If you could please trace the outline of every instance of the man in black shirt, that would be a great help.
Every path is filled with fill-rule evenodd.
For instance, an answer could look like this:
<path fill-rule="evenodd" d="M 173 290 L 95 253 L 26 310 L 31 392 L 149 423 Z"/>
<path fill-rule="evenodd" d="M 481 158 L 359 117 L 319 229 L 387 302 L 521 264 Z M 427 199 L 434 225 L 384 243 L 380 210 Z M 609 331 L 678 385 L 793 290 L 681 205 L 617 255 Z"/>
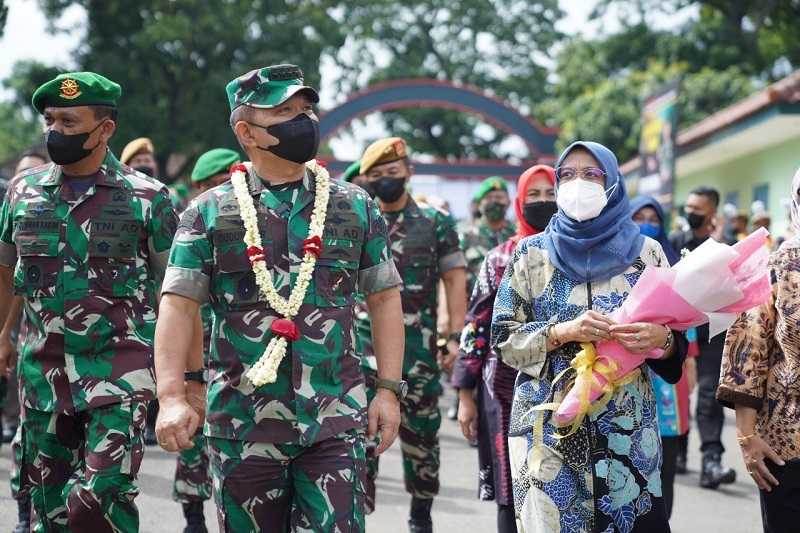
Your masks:
<path fill-rule="evenodd" d="M 721 464 L 721 457 L 724 450 L 721 440 L 721 434 L 724 422 L 723 408 L 716 400 L 715 396 L 719 379 L 722 353 L 724 345 L 725 335 L 721 333 L 709 341 L 709 327 L 705 325 L 697 328 L 700 355 L 697 362 L 698 382 L 698 399 L 696 409 L 696 419 L 701 438 L 702 466 L 700 487 L 715 489 L 721 484 L 735 483 L 736 472 L 730 468 L 724 469 Z M 689 194 L 684 208 L 690 231 L 673 233 L 670 237 L 670 242 L 677 251 L 685 249 L 691 251 L 698 247 L 717 231 L 717 210 L 720 198 L 718 191 L 707 187 L 698 187 Z"/>

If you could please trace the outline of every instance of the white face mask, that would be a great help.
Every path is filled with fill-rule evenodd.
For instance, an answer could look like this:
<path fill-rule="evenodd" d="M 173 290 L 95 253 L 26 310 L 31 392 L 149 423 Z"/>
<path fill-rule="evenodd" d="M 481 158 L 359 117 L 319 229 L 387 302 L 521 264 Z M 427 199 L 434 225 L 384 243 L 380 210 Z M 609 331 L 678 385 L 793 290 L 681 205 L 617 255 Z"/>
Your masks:
<path fill-rule="evenodd" d="M 597 218 L 608 203 L 608 196 L 617 186 L 616 182 L 607 192 L 601 184 L 579 178 L 577 178 L 558 186 L 557 192 L 557 205 L 568 217 L 576 221 L 581 222 Z"/>

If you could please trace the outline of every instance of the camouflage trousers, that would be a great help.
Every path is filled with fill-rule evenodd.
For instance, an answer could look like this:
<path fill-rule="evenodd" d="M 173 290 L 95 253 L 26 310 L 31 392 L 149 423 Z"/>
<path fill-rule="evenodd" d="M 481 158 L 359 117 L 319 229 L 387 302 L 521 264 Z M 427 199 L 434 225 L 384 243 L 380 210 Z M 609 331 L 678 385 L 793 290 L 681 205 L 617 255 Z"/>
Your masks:
<path fill-rule="evenodd" d="M 442 391 L 440 381 L 441 373 L 436 362 L 420 359 L 413 363 L 403 377 L 408 383 L 408 394 L 401 404 L 401 423 L 399 433 L 400 438 L 406 491 L 413 496 L 422 499 L 431 499 L 439 492 L 439 484 L 440 450 L 438 432 L 441 425 L 441 416 L 438 404 Z M 375 447 L 370 445 L 367 450 L 367 476 L 366 507 L 368 515 L 375 509 L 375 484 L 378 474 L 379 458 L 374 455 Z M 365 373 L 369 402 L 374 397 L 376 372 L 362 367 Z"/>
<path fill-rule="evenodd" d="M 199 434 L 194 437 L 192 448 L 180 451 L 177 460 L 173 491 L 173 499 L 181 504 L 208 500 L 211 496 L 211 482 L 209 470 L 209 460 L 205 435 Z"/>
<path fill-rule="evenodd" d="M 306 447 L 292 444 L 276 444 L 231 440 L 208 437 L 211 466 L 220 531 L 226 533 L 266 532 L 271 533 L 297 532 L 332 533 L 364 532 L 364 511 L 365 448 L 363 430 L 353 430 Z"/>
<path fill-rule="evenodd" d="M 145 423 L 146 403 L 126 401 L 122 403 L 103 406 L 71 415 L 26 409 L 23 421 L 24 462 L 23 469 L 30 483 L 31 501 L 39 520 L 35 532 L 91 531 L 96 532 L 137 532 L 139 528 L 138 511 L 134 502 L 138 490 L 134 484 L 143 456 L 142 435 Z"/>
<path fill-rule="evenodd" d="M 18 500 L 24 499 L 29 494 L 29 486 L 26 477 L 23 473 L 24 465 L 23 430 L 21 423 L 17 430 L 11 443 L 12 451 L 12 470 L 10 474 L 10 478 L 11 494 L 13 499 Z"/>

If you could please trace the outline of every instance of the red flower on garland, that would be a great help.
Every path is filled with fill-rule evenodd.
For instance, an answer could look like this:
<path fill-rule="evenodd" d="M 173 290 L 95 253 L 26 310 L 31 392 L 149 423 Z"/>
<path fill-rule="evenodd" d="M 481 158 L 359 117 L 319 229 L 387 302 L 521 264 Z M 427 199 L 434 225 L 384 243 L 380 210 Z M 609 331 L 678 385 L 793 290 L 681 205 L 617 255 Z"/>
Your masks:
<path fill-rule="evenodd" d="M 474 343 L 477 348 L 481 349 L 485 347 L 486 346 L 486 342 L 484 338 L 480 337 L 476 338 Z"/>
<path fill-rule="evenodd" d="M 296 325 L 293 321 L 286 319 L 277 319 L 272 322 L 271 327 L 272 333 L 282 336 L 292 341 L 297 341 L 300 337 L 299 331 Z"/>
<path fill-rule="evenodd" d="M 320 257 L 322 249 L 322 244 L 321 240 L 319 236 L 314 236 L 303 241 L 303 249 L 305 253 L 310 253 L 314 255 L 318 258 Z"/>
<path fill-rule="evenodd" d="M 233 173 L 237 171 L 243 172 L 243 173 L 247 174 L 247 168 L 244 164 L 240 163 L 237 163 L 230 166 L 230 172 Z"/>
<path fill-rule="evenodd" d="M 246 252 L 251 263 L 259 261 L 265 260 L 264 250 L 262 248 L 255 246 L 249 246 Z"/>
<path fill-rule="evenodd" d="M 323 168 L 327 168 L 328 167 L 328 163 L 325 161 L 320 159 L 316 159 L 316 163 Z"/>

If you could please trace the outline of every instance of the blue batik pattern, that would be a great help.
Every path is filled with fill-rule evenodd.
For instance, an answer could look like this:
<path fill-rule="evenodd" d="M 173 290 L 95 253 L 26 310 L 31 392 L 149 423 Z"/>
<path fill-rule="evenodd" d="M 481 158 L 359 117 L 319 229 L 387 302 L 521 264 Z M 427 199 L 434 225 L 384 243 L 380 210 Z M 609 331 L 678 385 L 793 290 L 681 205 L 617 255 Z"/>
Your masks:
<path fill-rule="evenodd" d="M 561 398 L 568 379 L 552 385 L 554 377 L 567 368 L 579 347 L 573 343 L 545 354 L 543 337 L 548 324 L 573 320 L 588 308 L 588 290 L 586 284 L 578 284 L 553 268 L 542 249 L 541 235 L 521 241 L 500 285 L 495 302 L 491 340 L 505 362 L 521 370 L 517 380 L 509 433 L 513 465 L 524 465 L 512 471 L 516 511 L 523 521 L 523 530 L 552 530 L 556 519 L 560 531 L 582 533 L 597 531 L 629 533 L 635 530 L 637 521 L 651 513 L 656 503 L 663 508 L 660 478 L 661 448 L 655 401 L 647 370 L 641 372 L 638 378 L 617 390 L 605 408 L 589 417 L 575 434 L 559 439 L 566 431 L 551 424 L 551 412 L 534 408 Z M 625 273 L 609 280 L 591 283 L 592 309 L 608 315 L 622 305 L 647 264 L 667 264 L 658 244 L 648 240 L 639 260 Z M 539 446 L 546 460 L 540 465 L 527 463 Z M 539 425 L 542 431 L 541 440 L 534 439 L 534 429 Z M 536 522 L 525 525 L 525 519 Z"/>

